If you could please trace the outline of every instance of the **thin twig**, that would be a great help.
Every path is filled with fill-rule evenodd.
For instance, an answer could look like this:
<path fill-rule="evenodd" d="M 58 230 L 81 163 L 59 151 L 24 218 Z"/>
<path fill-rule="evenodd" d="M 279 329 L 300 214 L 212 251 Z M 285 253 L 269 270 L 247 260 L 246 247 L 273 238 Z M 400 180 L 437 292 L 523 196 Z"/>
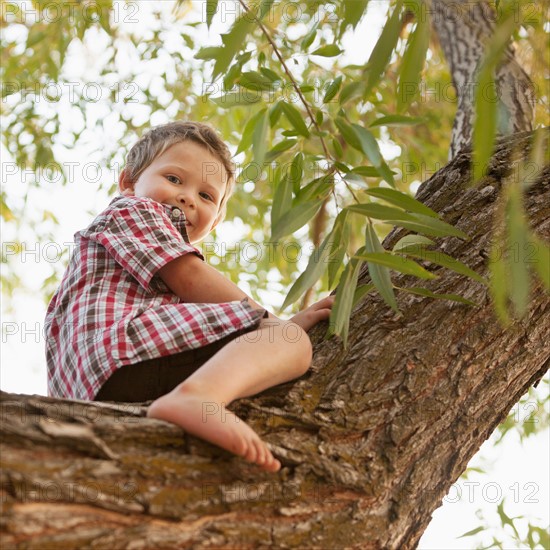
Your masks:
<path fill-rule="evenodd" d="M 238 0 L 248 14 L 251 14 L 274 51 L 291 83 L 305 108 L 310 119 L 317 132 L 322 145 L 325 156 L 331 165 L 330 171 L 338 173 L 348 190 L 351 194 L 356 202 L 360 203 L 354 192 L 340 171 L 332 164 L 332 157 L 324 140 L 321 134 L 321 130 L 317 123 L 309 105 L 304 96 L 299 86 L 288 67 L 276 44 L 274 42 L 267 29 L 255 13 L 253 13 L 243 0 Z M 338 208 L 338 202 L 334 189 L 332 192 Z"/>

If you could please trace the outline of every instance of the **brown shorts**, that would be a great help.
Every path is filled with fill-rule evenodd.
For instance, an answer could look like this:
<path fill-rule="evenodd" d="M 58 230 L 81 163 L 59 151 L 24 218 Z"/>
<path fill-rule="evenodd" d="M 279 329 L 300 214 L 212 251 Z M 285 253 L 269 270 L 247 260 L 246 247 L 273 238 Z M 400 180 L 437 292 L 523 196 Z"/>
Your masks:
<path fill-rule="evenodd" d="M 122 366 L 112 374 L 110 378 L 105 382 L 95 397 L 94 401 L 137 402 L 150 401 L 168 393 L 202 366 L 209 359 L 223 347 L 233 340 L 242 335 L 257 329 L 257 326 L 250 329 L 241 330 L 210 344 L 200 348 L 183 351 L 173 355 L 146 360 L 135 364 Z"/>

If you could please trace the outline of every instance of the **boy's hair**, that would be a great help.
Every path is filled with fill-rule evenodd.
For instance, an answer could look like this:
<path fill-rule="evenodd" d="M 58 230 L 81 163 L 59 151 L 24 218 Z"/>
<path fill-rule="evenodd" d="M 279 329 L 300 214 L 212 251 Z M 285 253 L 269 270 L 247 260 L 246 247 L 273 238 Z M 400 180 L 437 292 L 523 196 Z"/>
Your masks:
<path fill-rule="evenodd" d="M 187 121 L 177 121 L 154 127 L 142 136 L 132 147 L 127 156 L 125 170 L 130 181 L 136 182 L 140 175 L 155 159 L 166 151 L 171 146 L 184 141 L 192 141 L 202 146 L 222 162 L 227 174 L 227 179 L 225 191 L 221 201 L 217 219 L 221 221 L 225 217 L 227 202 L 235 187 L 234 172 L 234 165 L 231 159 L 231 154 L 227 146 L 210 126 L 199 122 Z"/>

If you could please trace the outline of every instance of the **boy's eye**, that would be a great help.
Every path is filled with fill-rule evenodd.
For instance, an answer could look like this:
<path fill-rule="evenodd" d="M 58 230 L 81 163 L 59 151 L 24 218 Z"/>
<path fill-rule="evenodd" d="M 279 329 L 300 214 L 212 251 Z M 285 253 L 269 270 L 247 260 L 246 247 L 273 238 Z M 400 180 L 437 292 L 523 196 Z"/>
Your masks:
<path fill-rule="evenodd" d="M 181 181 L 178 177 L 172 175 L 168 175 L 167 177 L 166 175 L 166 179 L 172 183 L 178 184 L 182 182 Z"/>
<path fill-rule="evenodd" d="M 201 196 L 206 199 L 212 201 L 214 201 L 214 198 L 213 200 L 212 196 L 205 192 L 200 192 L 200 196 Z"/>

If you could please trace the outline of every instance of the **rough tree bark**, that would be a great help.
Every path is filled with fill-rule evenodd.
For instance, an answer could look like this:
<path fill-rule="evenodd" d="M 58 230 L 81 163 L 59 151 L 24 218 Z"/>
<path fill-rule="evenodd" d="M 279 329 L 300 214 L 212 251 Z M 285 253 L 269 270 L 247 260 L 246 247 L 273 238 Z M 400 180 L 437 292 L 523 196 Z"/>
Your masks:
<path fill-rule="evenodd" d="M 536 283 L 528 315 L 504 330 L 494 318 L 486 286 L 430 266 L 439 277 L 426 285 L 437 293 L 457 292 L 480 304 L 477 308 L 400 293 L 401 316 L 394 313 L 375 295 L 370 295 L 353 310 L 348 350 L 344 350 L 335 340 L 323 341 L 323 327 L 313 330 L 314 367 L 301 379 L 236 403 L 232 408 L 265 437 L 284 466 L 277 475 L 266 474 L 227 453 L 186 435 L 174 425 L 144 418 L 144 407 L 56 400 L 43 397 L 1 394 L 2 476 L 2 548 L 183 548 L 194 547 L 259 548 L 266 547 L 406 549 L 415 548 L 433 513 L 474 454 L 528 388 L 541 379 L 549 366 L 550 298 Z M 472 237 L 468 243 L 450 237 L 439 241 L 441 248 L 485 275 L 495 205 L 507 174 L 512 170 L 510 155 L 512 148 L 527 154 L 530 134 L 519 134 L 500 143 L 486 176 L 477 187 L 468 187 L 470 157 L 465 151 L 421 186 L 418 197 Z M 524 197 L 532 228 L 545 240 L 550 239 L 550 169 L 548 165 Z M 394 276 L 394 283 L 405 288 L 415 283 L 409 276 Z M 405 233 L 395 229 L 385 243 L 392 244 Z M 550 132 L 545 131 L 546 151 Z"/>
<path fill-rule="evenodd" d="M 471 143 L 474 114 L 474 100 L 477 80 L 476 75 L 485 54 L 486 46 L 495 29 L 496 13 L 487 1 L 457 0 L 432 0 L 431 19 L 449 66 L 458 101 L 457 111 L 452 130 L 449 159 L 453 158 L 461 149 Z M 532 130 L 533 111 L 535 99 L 535 91 L 532 81 L 514 57 L 513 46 L 509 45 L 496 71 L 495 80 L 498 100 L 500 105 L 499 114 L 502 120 L 498 130 L 502 135 Z M 522 16 L 517 2 L 515 17 L 519 20 Z"/>

